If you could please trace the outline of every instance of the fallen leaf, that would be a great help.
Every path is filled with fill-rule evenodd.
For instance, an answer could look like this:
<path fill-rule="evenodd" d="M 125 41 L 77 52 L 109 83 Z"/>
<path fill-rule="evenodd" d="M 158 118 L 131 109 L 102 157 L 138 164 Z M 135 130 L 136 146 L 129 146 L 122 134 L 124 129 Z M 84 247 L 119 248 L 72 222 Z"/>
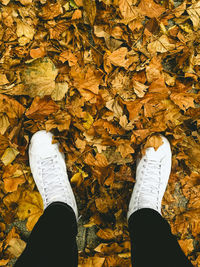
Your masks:
<path fill-rule="evenodd" d="M 9 120 L 6 114 L 2 113 L 0 113 L 0 134 L 1 134 L 3 135 L 6 131 L 10 124 Z"/>
<path fill-rule="evenodd" d="M 152 0 L 141 0 L 139 5 L 138 7 L 140 11 L 140 13 L 148 17 L 153 18 L 158 18 L 165 10 L 165 8 L 158 4 L 157 4 Z"/>
<path fill-rule="evenodd" d="M 58 111 L 59 107 L 58 106 L 50 97 L 46 96 L 43 98 L 38 97 L 40 96 L 36 96 L 33 101 L 30 107 L 26 112 L 25 114 L 28 118 L 33 119 L 38 119 L 42 120 L 49 115 Z"/>
<path fill-rule="evenodd" d="M 50 59 L 46 57 L 46 58 L 34 60 L 31 64 L 30 62 L 25 69 L 22 74 L 22 82 L 23 80 L 25 86 L 23 94 L 28 95 L 32 97 L 38 96 L 43 97 L 46 95 L 51 95 L 52 93 L 55 89 L 55 79 L 58 73 L 58 71 L 55 67 L 53 63 Z"/>
<path fill-rule="evenodd" d="M 47 4 L 43 6 L 42 6 L 41 10 L 39 14 L 40 17 L 45 20 L 49 20 L 53 19 L 58 16 L 62 14 L 63 13 L 63 9 L 60 3 L 59 2 L 53 3 L 47 2 Z"/>
<path fill-rule="evenodd" d="M 133 84 L 134 90 L 137 96 L 141 98 L 144 97 L 145 93 L 147 90 L 148 86 L 145 85 L 137 81 L 133 80 Z"/>
<path fill-rule="evenodd" d="M 60 131 L 69 130 L 71 122 L 71 117 L 67 112 L 59 110 L 54 116 L 54 118 L 52 119 L 47 120 L 45 124 L 47 132 L 48 131 L 49 131 L 56 128 Z"/>
<path fill-rule="evenodd" d="M 43 202 L 41 196 L 39 192 L 32 192 L 27 190 L 23 192 L 19 202 L 19 206 L 18 209 L 17 214 L 20 220 L 23 220 L 28 219 L 26 225 L 27 229 L 30 231 L 31 231 L 41 215 L 42 215 L 43 211 Z"/>
<path fill-rule="evenodd" d="M 93 0 L 83 0 L 83 7 L 86 13 L 88 18 L 91 25 L 93 25 L 95 20 L 96 14 L 96 2 Z"/>
<path fill-rule="evenodd" d="M 19 151 L 14 148 L 8 147 L 10 148 L 7 148 L 1 158 L 1 160 L 5 166 L 6 166 L 13 162 L 18 154 L 19 154 Z"/>
<path fill-rule="evenodd" d="M 185 111 L 190 107 L 195 107 L 194 102 L 194 98 L 191 96 L 185 93 L 172 93 L 170 96 L 171 100 L 177 105 L 179 106 L 179 108 Z"/>
<path fill-rule="evenodd" d="M 186 9 L 189 15 L 191 20 L 192 20 L 193 26 L 195 31 L 197 31 L 199 27 L 200 19 L 200 3 L 198 0 L 195 4 L 195 1 L 190 7 Z"/>
<path fill-rule="evenodd" d="M 25 248 L 26 247 L 26 243 L 22 240 L 18 238 L 13 238 L 9 241 L 8 246 L 9 246 L 8 248 L 9 254 L 10 252 L 13 256 L 18 258 L 21 254 Z"/>
<path fill-rule="evenodd" d="M 166 35 L 162 35 L 158 40 L 154 41 L 149 44 L 148 45 L 147 47 L 149 52 L 153 54 L 154 53 L 161 52 L 159 53 L 164 53 L 168 51 L 172 50 L 176 48 L 176 45 L 172 43 L 171 44 L 167 36 Z"/>
<path fill-rule="evenodd" d="M 160 135 L 152 135 L 154 136 L 150 136 L 147 140 L 147 141 L 144 146 L 144 150 L 147 148 L 151 147 L 155 147 L 154 148 L 156 152 L 157 150 L 163 143 L 162 139 Z"/>
<path fill-rule="evenodd" d="M 108 240 L 115 239 L 115 235 L 113 230 L 108 228 L 104 229 L 100 229 L 96 234 L 98 237 L 104 240 Z"/>

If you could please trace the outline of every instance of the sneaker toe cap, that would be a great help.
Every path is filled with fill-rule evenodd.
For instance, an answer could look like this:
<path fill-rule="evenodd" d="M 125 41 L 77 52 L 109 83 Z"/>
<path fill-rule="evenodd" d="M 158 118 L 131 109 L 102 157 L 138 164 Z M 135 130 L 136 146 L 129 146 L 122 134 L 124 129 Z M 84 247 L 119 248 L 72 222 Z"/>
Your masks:
<path fill-rule="evenodd" d="M 53 134 L 49 132 L 43 131 L 38 131 L 32 136 L 29 149 L 29 153 L 35 154 L 35 153 L 42 156 L 43 155 L 48 155 L 50 151 L 51 152 L 55 151 L 56 148 L 57 150 L 58 145 L 56 144 L 52 144 L 52 140 Z"/>

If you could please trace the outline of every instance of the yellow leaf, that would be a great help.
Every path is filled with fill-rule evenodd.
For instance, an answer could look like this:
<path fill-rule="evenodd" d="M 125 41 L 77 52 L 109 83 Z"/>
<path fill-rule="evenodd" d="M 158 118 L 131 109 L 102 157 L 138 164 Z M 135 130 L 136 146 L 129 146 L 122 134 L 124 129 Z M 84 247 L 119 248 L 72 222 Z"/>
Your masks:
<path fill-rule="evenodd" d="M 14 161 L 16 157 L 19 153 L 19 151 L 13 148 L 10 148 L 10 147 L 6 149 L 2 157 L 1 156 L 1 160 L 4 164 L 6 166 Z"/>
<path fill-rule="evenodd" d="M 137 96 L 140 98 L 144 97 L 145 93 L 147 90 L 148 86 L 145 85 L 135 80 L 133 80 L 133 84 L 134 90 Z"/>
<path fill-rule="evenodd" d="M 194 102 L 194 98 L 188 94 L 186 93 L 172 93 L 170 96 L 171 100 L 177 105 L 179 106 L 179 108 L 185 111 L 190 107 L 195 107 Z"/>
<path fill-rule="evenodd" d="M 165 8 L 158 4 L 157 4 L 152 0 L 141 0 L 139 5 L 138 7 L 140 11 L 140 13 L 151 18 L 156 18 L 160 16 L 164 11 L 165 13 Z"/>
<path fill-rule="evenodd" d="M 13 256 L 18 258 L 21 254 L 25 248 L 26 247 L 26 243 L 22 240 L 18 238 L 13 238 L 9 241 L 8 246 L 9 244 L 8 250 Z"/>
<path fill-rule="evenodd" d="M 32 40 L 35 33 L 35 28 L 29 25 L 29 24 L 18 19 L 16 19 L 17 25 L 17 29 L 16 33 L 18 37 L 20 37 L 24 36 L 31 40 Z"/>
<path fill-rule="evenodd" d="M 20 220 L 23 220 L 28 219 L 27 222 L 26 226 L 29 231 L 31 231 L 41 215 L 42 215 L 43 211 L 43 202 L 40 193 L 38 192 L 33 191 L 33 192 L 27 190 L 22 193 L 22 197 L 20 199 L 17 214 Z"/>
<path fill-rule="evenodd" d="M 82 174 L 79 172 L 75 174 L 74 174 L 70 181 L 72 182 L 70 183 L 74 183 L 78 186 L 76 187 L 79 187 L 83 180 Z"/>
<path fill-rule="evenodd" d="M 147 47 L 149 52 L 152 53 L 158 53 L 156 52 L 164 53 L 168 51 L 172 50 L 176 48 L 176 45 L 169 42 L 169 40 L 167 36 L 166 35 L 162 35 L 158 40 L 154 41 L 149 44 L 148 45 Z"/>
<path fill-rule="evenodd" d="M 83 124 L 84 128 L 88 130 L 89 130 L 92 125 L 94 120 L 92 116 L 87 112 L 84 114 L 84 118 L 83 118 L 85 122 Z"/>
<path fill-rule="evenodd" d="M 186 9 L 190 17 L 190 18 L 192 21 L 194 29 L 196 32 L 199 28 L 200 20 L 200 1 L 196 1 L 198 2 L 194 2 L 194 4 L 193 4 L 188 8 Z"/>
<path fill-rule="evenodd" d="M 27 68 L 22 72 L 22 80 L 25 86 L 25 87 L 22 94 L 28 95 L 32 97 L 38 96 L 43 97 L 46 95 L 51 95 L 55 88 L 55 79 L 58 73 L 58 71 L 52 61 L 47 57 L 44 57 L 46 58 L 34 60 L 33 62 L 28 64 Z"/>
<path fill-rule="evenodd" d="M 0 134 L 2 134 L 3 135 L 6 131 L 10 124 L 10 123 L 6 114 L 0 113 Z"/>

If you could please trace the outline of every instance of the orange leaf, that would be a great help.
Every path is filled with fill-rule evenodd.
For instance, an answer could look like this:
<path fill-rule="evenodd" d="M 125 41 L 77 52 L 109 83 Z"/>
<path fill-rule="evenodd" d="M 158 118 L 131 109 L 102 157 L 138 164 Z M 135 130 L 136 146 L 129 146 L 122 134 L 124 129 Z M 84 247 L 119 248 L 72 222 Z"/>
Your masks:
<path fill-rule="evenodd" d="M 46 96 L 43 98 L 38 97 L 40 96 L 36 96 L 33 101 L 31 105 L 31 106 L 26 113 L 26 116 L 31 119 L 42 120 L 47 116 L 57 111 L 58 111 L 59 107 L 58 106 L 49 96 Z"/>

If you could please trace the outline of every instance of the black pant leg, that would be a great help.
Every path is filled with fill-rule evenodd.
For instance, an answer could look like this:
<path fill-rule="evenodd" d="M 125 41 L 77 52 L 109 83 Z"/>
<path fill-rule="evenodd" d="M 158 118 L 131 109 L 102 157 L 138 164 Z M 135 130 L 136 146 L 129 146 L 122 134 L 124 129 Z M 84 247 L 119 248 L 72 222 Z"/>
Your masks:
<path fill-rule="evenodd" d="M 59 266 L 66 267 L 64 266 L 74 267 L 78 265 L 78 253 L 76 241 L 77 229 L 77 224 L 74 212 L 71 207 L 64 203 L 60 202 L 54 202 L 48 206 L 45 210 L 43 214 L 39 219 L 31 233 L 26 247 L 21 255 L 16 262 L 15 267 L 55 267 Z"/>
<path fill-rule="evenodd" d="M 166 220 L 156 211 L 152 209 L 145 208 L 138 210 L 131 215 L 128 222 L 131 241 L 132 267 L 191 267 L 193 266 L 189 261 L 181 249 L 175 236 L 171 232 L 170 226 Z"/>

